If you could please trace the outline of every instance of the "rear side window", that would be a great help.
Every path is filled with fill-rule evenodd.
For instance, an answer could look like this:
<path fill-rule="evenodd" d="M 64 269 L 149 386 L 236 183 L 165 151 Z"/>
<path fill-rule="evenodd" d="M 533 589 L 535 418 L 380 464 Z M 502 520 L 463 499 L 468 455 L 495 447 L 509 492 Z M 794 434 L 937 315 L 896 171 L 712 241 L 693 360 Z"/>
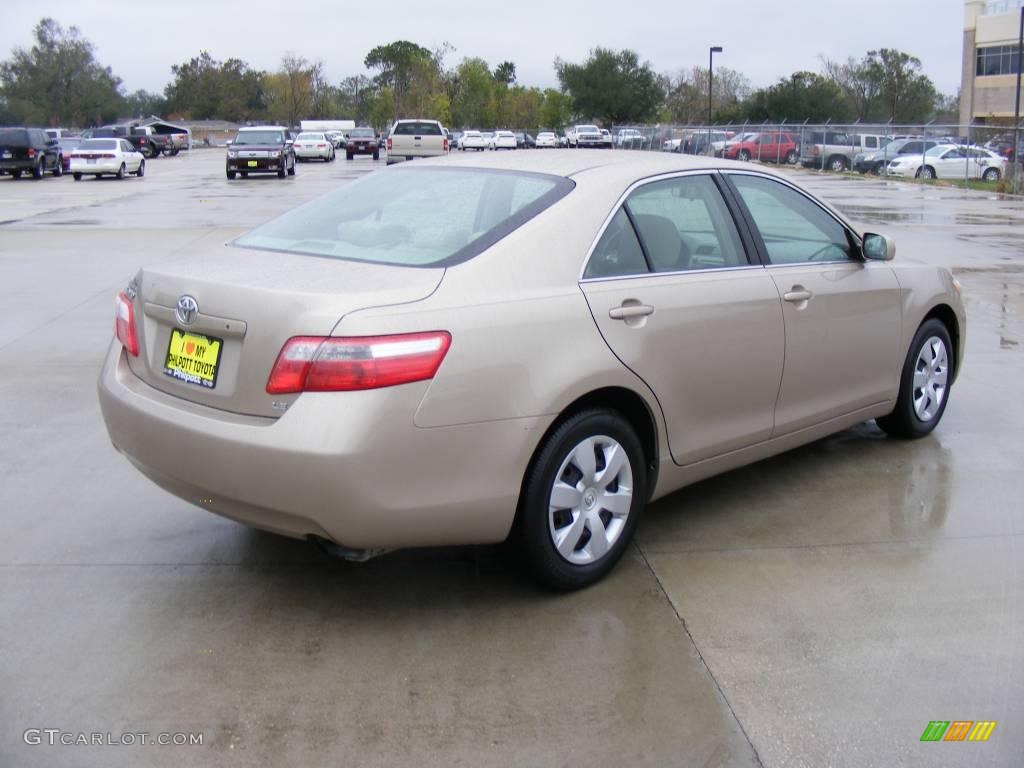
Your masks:
<path fill-rule="evenodd" d="M 473 258 L 573 190 L 574 182 L 561 176 L 493 170 L 427 167 L 423 168 L 396 168 L 368 175 L 284 215 L 235 240 L 233 244 L 244 247 L 385 264 L 428 267 L 447 266 Z"/>
<path fill-rule="evenodd" d="M 0 145 L 17 148 L 26 148 L 30 146 L 29 131 L 22 129 L 8 129 L 4 130 L 0 130 Z"/>
<path fill-rule="evenodd" d="M 440 124 L 429 122 L 401 122 L 396 124 L 393 131 L 394 135 L 443 135 Z"/>

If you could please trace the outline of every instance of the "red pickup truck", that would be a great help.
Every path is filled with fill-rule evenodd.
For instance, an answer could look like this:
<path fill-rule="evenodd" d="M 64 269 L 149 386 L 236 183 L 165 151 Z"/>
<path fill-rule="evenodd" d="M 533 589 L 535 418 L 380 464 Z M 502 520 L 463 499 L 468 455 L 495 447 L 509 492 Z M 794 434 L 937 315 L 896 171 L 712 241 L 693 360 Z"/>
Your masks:
<path fill-rule="evenodd" d="M 726 146 L 723 157 L 743 161 L 758 160 L 765 162 L 795 164 L 799 158 L 799 145 L 793 135 L 785 132 L 763 132 L 754 135 L 747 140 Z"/>

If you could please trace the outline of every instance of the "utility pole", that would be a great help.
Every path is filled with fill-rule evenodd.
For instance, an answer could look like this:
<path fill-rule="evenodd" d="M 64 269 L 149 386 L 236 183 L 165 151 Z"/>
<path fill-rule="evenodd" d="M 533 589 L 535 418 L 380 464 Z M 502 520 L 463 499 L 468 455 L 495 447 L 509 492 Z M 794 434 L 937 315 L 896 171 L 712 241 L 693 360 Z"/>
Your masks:
<path fill-rule="evenodd" d="M 708 131 L 708 148 L 710 151 L 712 140 L 711 134 L 712 114 L 713 77 L 713 54 L 723 52 L 722 46 L 713 46 L 709 48 L 709 73 L 708 96 L 708 115 L 707 119 Z"/>
<path fill-rule="evenodd" d="M 1022 72 L 1024 68 L 1024 5 L 1020 9 L 1020 28 L 1018 41 L 1016 83 L 1013 144 L 1014 170 L 1014 192 L 1018 194 L 1020 187 L 1020 180 L 1021 172 L 1024 167 L 1024 159 L 1019 151 Z"/>

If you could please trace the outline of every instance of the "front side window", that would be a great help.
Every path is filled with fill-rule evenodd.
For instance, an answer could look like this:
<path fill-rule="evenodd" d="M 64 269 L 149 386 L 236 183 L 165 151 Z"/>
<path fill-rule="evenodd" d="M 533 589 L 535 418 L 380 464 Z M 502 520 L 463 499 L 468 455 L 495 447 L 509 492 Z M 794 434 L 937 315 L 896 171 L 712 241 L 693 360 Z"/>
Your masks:
<path fill-rule="evenodd" d="M 731 174 L 730 177 L 761 236 L 771 264 L 785 264 L 847 260 L 853 258 L 850 241 L 845 227 L 823 209 L 808 198 L 784 184 L 767 178 L 742 174 Z"/>
<path fill-rule="evenodd" d="M 232 242 L 235 246 L 393 265 L 426 267 L 449 266 L 476 256 L 571 191 L 575 183 L 563 177 L 523 172 L 428 167 L 391 169 L 385 172 L 371 174 L 289 212 Z"/>

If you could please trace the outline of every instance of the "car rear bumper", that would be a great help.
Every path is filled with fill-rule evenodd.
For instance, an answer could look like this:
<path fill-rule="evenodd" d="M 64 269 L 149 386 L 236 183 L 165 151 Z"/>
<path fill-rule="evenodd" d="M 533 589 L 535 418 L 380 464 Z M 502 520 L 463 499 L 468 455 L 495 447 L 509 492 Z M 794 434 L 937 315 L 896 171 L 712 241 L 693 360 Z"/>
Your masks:
<path fill-rule="evenodd" d="M 84 160 L 72 159 L 70 163 L 69 171 L 73 173 L 94 174 L 100 173 L 105 174 L 113 174 L 119 171 L 122 161 L 114 160 L 97 160 L 93 165 Z"/>
<path fill-rule="evenodd" d="M 316 535 L 356 550 L 499 542 L 508 535 L 526 465 L 551 419 L 523 418 L 427 429 L 415 427 L 414 415 L 429 384 L 425 382 L 362 392 L 305 393 L 278 419 L 237 415 L 194 404 L 151 388 L 130 370 L 122 347 L 113 342 L 97 385 L 102 412 L 114 447 L 162 488 L 201 508 L 262 529 L 298 538 Z"/>
<path fill-rule="evenodd" d="M 0 172 L 21 171 L 30 171 L 36 167 L 38 163 L 38 159 L 26 160 L 0 160 Z"/>
<path fill-rule="evenodd" d="M 357 146 L 351 147 L 345 147 L 346 153 L 354 155 L 369 155 L 378 154 L 380 150 L 377 146 Z"/>

